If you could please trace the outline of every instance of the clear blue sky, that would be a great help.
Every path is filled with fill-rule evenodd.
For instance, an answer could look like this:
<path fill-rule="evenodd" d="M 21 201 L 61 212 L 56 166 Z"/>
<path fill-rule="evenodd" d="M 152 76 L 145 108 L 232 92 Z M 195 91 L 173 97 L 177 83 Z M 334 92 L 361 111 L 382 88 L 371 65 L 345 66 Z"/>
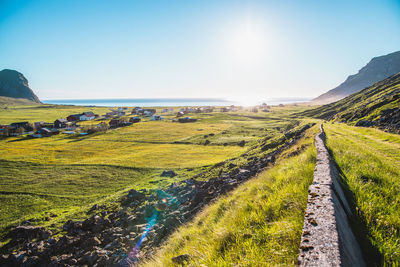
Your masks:
<path fill-rule="evenodd" d="M 350 74 L 354 74 L 373 57 L 400 50 L 400 0 L 336 1 L 284 1 L 188 1 L 144 1 L 58 0 L 0 0 L 0 69 L 8 68 L 20 71 L 27 77 L 33 90 L 43 99 L 84 98 L 197 97 L 218 97 L 238 99 L 276 97 L 314 97 L 338 85 Z"/>

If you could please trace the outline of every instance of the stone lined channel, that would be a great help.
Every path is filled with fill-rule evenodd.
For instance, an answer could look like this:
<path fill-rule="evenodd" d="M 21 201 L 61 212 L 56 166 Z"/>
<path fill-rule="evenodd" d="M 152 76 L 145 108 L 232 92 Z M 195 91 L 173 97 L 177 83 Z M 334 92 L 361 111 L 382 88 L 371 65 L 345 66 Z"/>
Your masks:
<path fill-rule="evenodd" d="M 305 214 L 303 231 L 300 246 L 300 252 L 298 260 L 299 266 L 366 266 L 362 254 L 360 247 L 351 229 L 348 217 L 352 217 L 353 215 L 339 183 L 339 173 L 334 163 L 330 158 L 329 153 L 324 143 L 325 139 L 325 133 L 321 124 L 321 132 L 315 138 L 315 143 L 317 151 L 317 160 L 312 183 L 309 188 L 308 202 Z"/>

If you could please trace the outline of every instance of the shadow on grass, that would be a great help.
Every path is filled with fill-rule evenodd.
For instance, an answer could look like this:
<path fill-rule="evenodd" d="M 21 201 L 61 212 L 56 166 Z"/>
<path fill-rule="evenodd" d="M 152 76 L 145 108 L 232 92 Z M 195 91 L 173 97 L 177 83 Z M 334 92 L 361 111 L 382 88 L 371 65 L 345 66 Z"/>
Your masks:
<path fill-rule="evenodd" d="M 19 139 L 6 141 L 8 142 L 8 143 L 24 141 L 34 139 L 34 137 L 26 136 Z"/>

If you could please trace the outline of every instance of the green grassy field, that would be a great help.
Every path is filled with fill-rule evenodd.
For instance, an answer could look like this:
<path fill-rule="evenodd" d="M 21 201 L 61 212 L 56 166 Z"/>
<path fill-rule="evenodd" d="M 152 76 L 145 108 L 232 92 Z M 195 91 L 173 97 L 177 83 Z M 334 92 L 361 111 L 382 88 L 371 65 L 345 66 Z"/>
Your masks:
<path fill-rule="evenodd" d="M 178 229 L 156 255 L 142 266 L 173 266 L 172 257 L 184 254 L 190 255 L 188 266 L 281 266 L 296 265 L 300 240 L 303 224 L 303 218 L 307 200 L 308 187 L 312 180 L 315 163 L 316 152 L 313 144 L 314 134 L 318 131 L 318 127 L 314 126 L 303 139 L 298 141 L 296 145 L 283 153 L 274 167 L 262 173 L 257 177 L 240 186 L 227 196 L 221 198 L 207 207 L 189 224 Z"/>
<path fill-rule="evenodd" d="M 344 175 L 343 179 L 353 196 L 359 215 L 368 230 L 367 237 L 375 248 L 382 254 L 384 263 L 388 266 L 392 266 L 400 263 L 400 200 L 399 196 L 400 190 L 400 136 L 395 134 L 389 134 L 373 128 L 364 128 L 348 126 L 343 124 L 326 124 L 325 128 L 327 135 L 327 145 L 332 153 L 334 158 Z"/>
<path fill-rule="evenodd" d="M 295 125 L 298 120 L 290 115 L 304 108 L 290 106 L 285 108 L 276 108 L 270 113 L 251 113 L 246 111 L 222 113 L 218 112 L 206 114 L 188 114 L 199 119 L 196 123 L 185 124 L 172 122 L 173 115 L 167 113 L 165 121 L 148 121 L 125 127 L 85 136 L 71 136 L 62 134 L 46 138 L 32 139 L 21 136 L 0 139 L 0 235 L 4 234 L 9 228 L 27 219 L 38 225 L 44 225 L 56 232 L 60 230 L 60 225 L 68 219 L 80 219 L 86 216 L 86 212 L 95 202 L 110 205 L 129 189 L 158 188 L 208 170 L 216 163 L 237 157 L 256 146 L 261 139 L 274 138 Z M 101 115 L 108 111 L 108 108 L 40 105 L 36 106 L 12 106 L 0 108 L 0 122 L 5 123 L 20 121 L 51 121 L 72 114 L 90 110 Z M 164 168 L 173 170 L 179 175 L 173 178 L 159 177 Z M 242 140 L 247 141 L 244 147 L 237 145 Z M 209 140 L 209 144 L 204 146 L 205 140 Z"/>
<path fill-rule="evenodd" d="M 104 114 L 109 111 L 109 108 L 101 107 L 86 107 L 76 106 L 54 105 L 37 105 L 15 106 L 10 106 L 0 105 L 0 124 L 8 124 L 14 122 L 27 121 L 31 123 L 38 121 L 54 122 L 57 119 L 61 118 L 65 118 L 69 115 L 74 114 L 81 113 L 85 111 L 92 111 L 98 114 Z"/>

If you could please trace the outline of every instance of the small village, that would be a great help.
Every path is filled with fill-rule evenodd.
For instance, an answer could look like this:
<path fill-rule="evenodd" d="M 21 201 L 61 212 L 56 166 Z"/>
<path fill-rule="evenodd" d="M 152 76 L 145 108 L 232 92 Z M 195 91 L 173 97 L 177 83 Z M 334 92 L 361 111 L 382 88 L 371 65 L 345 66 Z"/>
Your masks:
<path fill-rule="evenodd" d="M 15 122 L 5 125 L 0 125 L 0 136 L 9 137 L 27 135 L 27 137 L 36 138 L 49 137 L 53 135 L 63 134 L 72 135 L 86 135 L 98 132 L 104 132 L 109 129 L 113 129 L 121 127 L 129 126 L 142 121 L 146 118 L 151 121 L 159 121 L 164 120 L 164 116 L 157 114 L 157 110 L 153 108 L 147 108 L 135 107 L 129 112 L 129 107 L 119 107 L 116 109 L 110 109 L 110 111 L 103 115 L 96 114 L 91 111 L 70 115 L 65 118 L 58 118 L 53 122 L 37 121 L 32 124 L 26 121 L 22 122 Z M 164 115 L 173 115 L 172 122 L 185 123 L 197 122 L 196 118 L 187 117 L 187 114 L 221 112 L 234 112 L 244 110 L 244 107 L 231 105 L 226 107 L 188 107 L 180 108 L 177 112 L 172 108 L 164 108 L 159 111 Z M 270 107 L 264 103 L 259 106 L 248 108 L 247 111 L 257 113 L 259 110 L 263 112 L 270 112 Z M 79 124 L 88 121 L 95 121 L 99 123 L 92 124 Z"/>
<path fill-rule="evenodd" d="M 49 137 L 53 135 L 63 134 L 74 135 L 85 135 L 89 134 L 132 125 L 140 122 L 145 118 L 149 118 L 150 121 L 159 121 L 164 120 L 164 116 L 157 114 L 157 109 L 136 107 L 129 112 L 127 106 L 109 110 L 111 111 L 103 115 L 96 114 L 90 111 L 77 114 L 72 114 L 64 118 L 57 119 L 53 122 L 38 121 L 33 123 L 26 122 L 16 122 L 5 125 L 0 125 L 0 136 L 7 137 L 26 135 L 33 138 Z M 197 119 L 186 116 L 191 113 L 209 113 L 217 111 L 222 112 L 233 112 L 243 110 L 243 107 L 231 105 L 227 107 L 187 107 L 181 108 L 175 113 L 174 108 L 163 108 L 160 112 L 161 114 L 174 115 L 172 122 L 187 123 L 196 122 Z M 269 108 L 265 103 L 257 107 L 250 108 L 246 111 L 257 113 L 260 109 L 263 112 L 270 112 Z M 98 124 L 82 125 L 78 123 L 87 121 L 98 121 Z"/>

